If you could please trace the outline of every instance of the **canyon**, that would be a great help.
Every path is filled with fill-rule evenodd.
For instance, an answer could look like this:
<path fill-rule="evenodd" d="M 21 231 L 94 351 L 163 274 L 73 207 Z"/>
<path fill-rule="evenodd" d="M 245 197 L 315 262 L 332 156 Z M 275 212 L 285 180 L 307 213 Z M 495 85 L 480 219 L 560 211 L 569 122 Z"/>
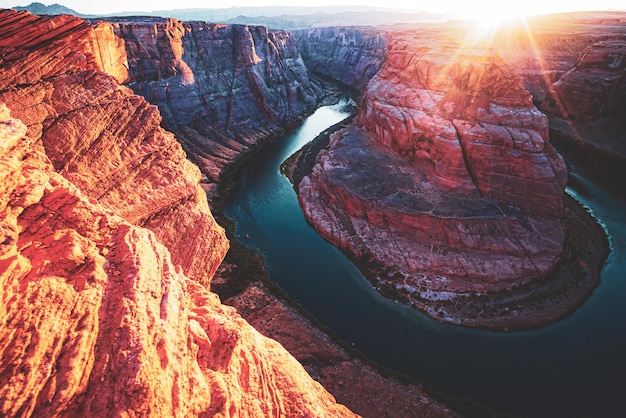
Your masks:
<path fill-rule="evenodd" d="M 0 89 L 2 140 L 2 254 L 2 412 L 10 416 L 136 413 L 140 415 L 305 416 L 454 416 L 454 412 L 425 393 L 420 386 L 385 375 L 333 341 L 258 278 L 224 303 L 209 289 L 217 274 L 220 281 L 237 279 L 224 259 L 230 244 L 208 205 L 218 202 L 224 174 L 245 156 L 296 126 L 328 97 L 328 78 L 339 83 L 362 102 L 354 123 L 335 129 L 304 163 L 297 157 L 297 191 L 306 216 L 324 237 L 346 251 L 367 271 L 383 295 L 414 306 L 443 321 L 500 329 L 535 327 L 568 315 L 597 285 L 606 245 L 602 229 L 563 192 L 568 177 L 565 163 L 549 144 L 555 135 L 576 149 L 591 150 L 599 161 L 622 161 L 624 79 L 622 15 L 536 23 L 533 42 L 513 31 L 499 38 L 495 53 L 480 45 L 459 45 L 467 30 L 463 25 L 381 28 L 318 28 L 292 33 L 259 27 L 136 17 L 84 20 L 69 16 L 41 17 L 6 10 L 0 13 Z"/>
<path fill-rule="evenodd" d="M 307 91 L 300 83 L 309 75 L 286 33 L 268 33 L 266 29 L 203 24 L 194 27 L 169 19 L 150 22 L 90 22 L 69 16 L 40 17 L 24 12 L 1 11 L 0 16 L 2 163 L 2 282 L 2 414 L 11 416 L 132 414 L 150 416 L 354 416 L 352 411 L 341 405 L 280 344 L 261 335 L 232 308 L 222 304 L 209 286 L 230 245 L 222 228 L 215 222 L 207 200 L 223 168 L 241 154 L 293 125 L 317 105 L 319 87 L 311 82 Z M 342 369 L 329 375 L 338 382 L 359 369 L 373 399 L 386 386 L 398 402 L 379 407 L 439 416 L 453 414 L 416 386 L 385 377 L 363 362 L 346 367 L 352 356 L 335 348 Z M 180 57 L 191 52 L 181 38 L 196 30 L 208 37 L 194 36 L 196 51 L 216 47 L 214 66 L 189 64 Z M 304 335 L 315 326 L 304 323 L 299 312 L 285 307 L 295 332 Z M 361 402 L 364 388 L 347 390 L 343 383 L 335 387 L 347 402 Z M 313 332 L 309 338 L 325 337 L 327 348 L 334 345 L 327 337 Z M 157 108 L 132 91 L 144 92 Z M 377 412 L 364 403 L 355 409 Z M 279 302 L 275 295 L 267 295 L 268 304 Z M 264 62 L 266 53 L 281 61 Z M 203 162 L 198 169 L 187 157 Z M 183 148 L 197 151 L 187 155 Z"/>
<path fill-rule="evenodd" d="M 280 135 L 302 120 L 303 116 L 315 109 L 322 93 L 321 86 L 312 80 L 299 54 L 292 36 L 284 31 L 269 31 L 264 27 L 212 24 L 204 22 L 183 22 L 172 19 L 158 19 L 121 18 L 112 20 L 113 31 L 123 44 L 129 69 L 126 85 L 158 107 L 163 119 L 163 126 L 174 133 L 191 159 L 201 170 L 204 175 L 201 183 L 211 199 L 215 194 L 223 170 L 239 156 L 249 151 L 263 139 Z"/>

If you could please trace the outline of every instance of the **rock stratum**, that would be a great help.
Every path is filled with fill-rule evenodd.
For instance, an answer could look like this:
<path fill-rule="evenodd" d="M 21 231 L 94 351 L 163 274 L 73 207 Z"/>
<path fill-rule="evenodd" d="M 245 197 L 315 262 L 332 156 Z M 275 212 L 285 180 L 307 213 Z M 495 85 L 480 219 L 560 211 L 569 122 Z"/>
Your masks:
<path fill-rule="evenodd" d="M 281 345 L 259 334 L 231 308 L 224 305 L 206 288 L 229 246 L 222 228 L 215 224 L 200 184 L 200 170 L 188 161 L 174 136 L 162 128 L 159 110 L 119 83 L 129 78 L 127 53 L 113 23 L 89 23 L 71 16 L 37 17 L 24 12 L 2 11 L 0 15 L 0 101 L 7 104 L 0 107 L 0 229 L 2 236 L 0 251 L 0 354 L 0 414 L 4 416 L 354 416 L 348 409 L 338 404 Z"/>
<path fill-rule="evenodd" d="M 351 88 L 357 92 L 362 93 L 370 80 L 380 69 L 384 60 L 386 45 L 386 39 L 382 31 L 375 28 L 326 27 L 299 31 L 295 32 L 298 47 L 305 63 L 309 70 L 333 79 Z"/>
<path fill-rule="evenodd" d="M 558 301 L 560 313 L 545 312 L 533 287 L 563 269 L 563 254 L 570 254 L 571 237 L 565 219 L 572 209 L 564 204 L 564 189 L 568 178 L 565 163 L 548 141 L 548 118 L 535 107 L 521 77 L 492 49 L 476 44 L 462 44 L 448 33 L 436 30 L 425 37 L 424 31 L 389 32 L 384 66 L 368 83 L 356 123 L 331 135 L 329 146 L 319 154 L 317 163 L 298 185 L 300 202 L 308 219 L 325 238 L 351 254 L 372 276 L 371 280 L 383 294 L 414 306 L 439 319 L 460 324 L 498 328 L 524 328 L 548 322 L 571 311 L 584 296 L 571 297 L 577 302 Z M 599 273 L 582 262 L 572 268 L 586 278 L 576 292 L 586 296 L 597 283 Z M 549 286 L 551 304 L 555 304 L 555 287 L 572 288 L 564 283 Z"/>
<path fill-rule="evenodd" d="M 311 79 L 297 48 L 293 35 L 284 31 L 268 31 L 266 27 L 254 26 L 213 24 L 205 22 L 183 22 L 173 19 L 149 18 L 118 18 L 109 21 L 118 42 L 123 45 L 128 69 L 126 85 L 158 107 L 164 119 L 163 125 L 175 134 L 193 162 L 197 164 L 203 174 L 202 185 L 210 197 L 214 196 L 222 173 L 236 158 L 254 148 L 258 143 L 286 132 L 316 107 L 322 93 L 319 83 Z"/>
<path fill-rule="evenodd" d="M 0 47 L 2 51 L 0 90 L 0 101 L 5 102 L 15 118 L 22 120 L 28 128 L 26 135 L 49 157 L 55 169 L 90 197 L 133 224 L 151 229 L 162 243 L 170 249 L 174 263 L 182 266 L 188 276 L 207 284 L 227 251 L 228 244 L 223 232 L 211 215 L 204 193 L 199 186 L 200 172 L 186 157 L 173 135 L 160 127 L 161 118 L 157 109 L 117 82 L 127 78 L 123 50 L 110 25 L 102 24 L 93 26 L 83 20 L 65 15 L 52 18 L 39 18 L 25 12 L 3 12 L 0 16 Z"/>

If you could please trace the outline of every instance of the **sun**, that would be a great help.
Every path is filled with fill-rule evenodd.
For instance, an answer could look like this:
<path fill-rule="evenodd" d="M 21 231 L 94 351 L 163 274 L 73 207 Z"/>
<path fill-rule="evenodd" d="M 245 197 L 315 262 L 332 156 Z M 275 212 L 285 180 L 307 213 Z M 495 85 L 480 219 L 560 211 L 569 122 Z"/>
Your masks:
<path fill-rule="evenodd" d="M 483 7 L 475 9 L 471 12 L 464 15 L 465 21 L 469 23 L 470 33 L 470 37 L 469 41 L 477 44 L 481 44 L 491 42 L 500 29 L 505 29 L 514 27 L 524 22 L 526 17 L 533 14 L 528 8 L 515 7 L 504 2 L 492 3 L 487 7 Z"/>
<path fill-rule="evenodd" d="M 509 5 L 504 6 L 502 4 L 492 4 L 491 7 L 484 7 L 467 17 L 474 24 L 475 24 L 478 30 L 489 32 L 506 25 L 524 18 L 528 15 L 528 11 Z"/>

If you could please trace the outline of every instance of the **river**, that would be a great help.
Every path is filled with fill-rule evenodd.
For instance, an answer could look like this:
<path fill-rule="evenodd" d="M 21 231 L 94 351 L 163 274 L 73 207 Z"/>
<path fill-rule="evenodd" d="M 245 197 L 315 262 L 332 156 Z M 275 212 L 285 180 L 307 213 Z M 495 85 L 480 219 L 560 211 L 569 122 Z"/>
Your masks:
<path fill-rule="evenodd" d="M 226 206 L 226 215 L 235 220 L 235 235 L 248 237 L 241 242 L 264 255 L 270 278 L 322 323 L 374 361 L 446 393 L 475 400 L 496 411 L 535 417 L 613 416 L 626 408 L 621 401 L 626 389 L 626 250 L 626 204 L 587 178 L 573 165 L 568 192 L 589 208 L 605 227 L 609 234 L 612 250 L 602 271 L 602 282 L 587 301 L 570 317 L 537 330 L 507 333 L 478 330 L 440 323 L 415 310 L 381 297 L 351 262 L 340 251 L 320 237 L 305 220 L 290 182 L 280 172 L 280 163 L 328 127 L 349 115 L 342 104 L 320 108 L 297 130 L 263 149 L 241 173 L 240 181 L 232 191 Z"/>

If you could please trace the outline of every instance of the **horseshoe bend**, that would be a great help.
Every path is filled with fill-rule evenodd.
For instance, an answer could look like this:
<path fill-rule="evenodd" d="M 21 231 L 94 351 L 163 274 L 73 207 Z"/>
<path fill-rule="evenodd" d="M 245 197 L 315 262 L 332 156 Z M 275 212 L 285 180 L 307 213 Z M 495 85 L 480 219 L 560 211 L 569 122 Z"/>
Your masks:
<path fill-rule="evenodd" d="M 0 376 L 0 411 L 9 416 L 471 416 L 451 398 L 385 371 L 316 326 L 313 320 L 265 278 L 261 259 L 238 243 L 221 209 L 237 172 L 263 147 L 277 142 L 319 107 L 349 93 L 356 104 L 353 118 L 333 126 L 292 157 L 286 165 L 307 221 L 326 239 L 348 255 L 382 296 L 416 309 L 441 322 L 500 331 L 534 329 L 567 317 L 584 303 L 601 282 L 601 270 L 610 250 L 605 228 L 568 192 L 568 167 L 588 156 L 589 170 L 619 198 L 624 194 L 618 180 L 624 171 L 625 13 L 538 17 L 527 26 L 504 29 L 493 40 L 474 36 L 465 22 L 367 27 L 327 27 L 286 31 L 251 25 L 213 23 L 154 17 L 79 18 L 0 10 L 0 209 L 1 351 Z"/>
<path fill-rule="evenodd" d="M 350 254 L 370 272 L 372 283 L 385 295 L 416 307 L 441 320 L 466 325 L 505 329 L 531 327 L 547 323 L 574 310 L 597 284 L 602 260 L 601 230 L 564 192 L 568 173 L 563 160 L 549 142 L 548 118 L 535 107 L 520 75 L 497 54 L 472 44 L 471 48 L 452 42 L 421 44 L 421 34 L 391 33 L 383 68 L 371 79 L 365 91 L 358 116 L 351 126 L 333 133 L 309 175 L 304 176 L 298 184 L 299 198 L 307 218 L 323 236 Z M 587 248 L 596 248 L 600 251 L 589 259 L 578 259 Z"/>

